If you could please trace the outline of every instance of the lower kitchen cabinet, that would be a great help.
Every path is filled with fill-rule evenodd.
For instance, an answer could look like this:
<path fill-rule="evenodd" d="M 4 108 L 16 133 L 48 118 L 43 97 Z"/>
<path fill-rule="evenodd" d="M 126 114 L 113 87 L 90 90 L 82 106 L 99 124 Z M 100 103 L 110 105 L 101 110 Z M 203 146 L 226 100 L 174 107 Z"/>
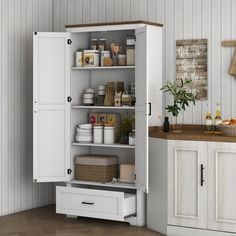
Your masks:
<path fill-rule="evenodd" d="M 148 227 L 169 236 L 202 235 L 207 236 L 216 235 L 223 236 L 236 234 L 236 187 L 235 183 L 236 177 L 236 144 L 232 143 L 211 142 L 199 141 L 185 141 L 156 139 L 152 138 L 152 142 L 150 142 L 150 166 L 157 166 L 156 172 L 163 173 L 160 177 L 167 184 L 167 188 L 150 181 L 150 192 L 148 196 L 147 209 L 154 205 L 154 201 L 158 202 L 158 205 L 164 205 L 161 211 L 154 209 L 148 213 L 147 220 Z M 166 219 L 160 226 L 159 222 L 155 225 L 154 220 L 160 218 L 166 208 L 167 213 Z M 149 175 L 153 175 L 151 168 Z M 165 168 L 166 174 L 162 169 Z M 161 190 L 157 188 L 162 186 Z M 158 146 L 160 150 L 156 150 Z"/>
<path fill-rule="evenodd" d="M 208 228 L 214 230 L 227 231 L 232 232 L 236 232 L 236 144 L 232 143 L 208 143 L 208 203 Z"/>
<path fill-rule="evenodd" d="M 207 142 L 180 141 L 169 141 L 168 144 L 168 224 L 199 228 L 207 228 L 207 185 L 205 177 L 205 170 L 207 167 Z"/>

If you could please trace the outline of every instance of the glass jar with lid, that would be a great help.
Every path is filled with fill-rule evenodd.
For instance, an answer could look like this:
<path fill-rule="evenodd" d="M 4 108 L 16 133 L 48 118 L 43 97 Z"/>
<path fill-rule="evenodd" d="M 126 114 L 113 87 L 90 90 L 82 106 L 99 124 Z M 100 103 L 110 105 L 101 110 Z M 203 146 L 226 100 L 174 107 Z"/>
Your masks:
<path fill-rule="evenodd" d="M 134 146 L 135 144 L 135 130 L 134 130 L 130 132 L 129 135 L 129 145 Z"/>
<path fill-rule="evenodd" d="M 92 38 L 91 41 L 90 49 L 93 50 L 97 50 L 98 46 L 98 39 L 94 38 Z"/>
<path fill-rule="evenodd" d="M 105 51 L 106 47 L 106 39 L 104 38 L 100 38 L 98 41 L 97 45 L 97 49 L 100 51 Z"/>

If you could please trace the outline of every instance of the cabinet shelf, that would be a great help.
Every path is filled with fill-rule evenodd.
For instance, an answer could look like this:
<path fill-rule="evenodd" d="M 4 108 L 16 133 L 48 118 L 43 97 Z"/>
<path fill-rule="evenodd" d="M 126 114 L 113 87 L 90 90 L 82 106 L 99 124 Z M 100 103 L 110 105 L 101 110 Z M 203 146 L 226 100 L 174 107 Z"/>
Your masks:
<path fill-rule="evenodd" d="M 108 66 L 104 67 L 106 66 L 102 67 L 101 66 L 99 67 L 72 67 L 72 70 L 110 70 L 125 69 L 135 69 L 135 66 Z"/>
<path fill-rule="evenodd" d="M 120 144 L 118 143 L 110 145 L 106 144 L 102 144 L 86 143 L 80 143 L 75 142 L 71 144 L 73 145 L 71 146 L 83 146 L 98 147 L 103 147 L 118 148 L 124 148 L 131 149 L 135 149 L 135 146 L 133 146 L 126 144 Z"/>
<path fill-rule="evenodd" d="M 122 110 L 135 110 L 135 107 L 123 107 L 107 106 L 88 106 L 78 105 L 74 105 L 73 104 L 72 109 L 107 109 Z"/>
<path fill-rule="evenodd" d="M 71 183 L 70 184 L 86 185 L 95 186 L 111 187 L 118 188 L 135 189 L 136 189 L 136 187 L 134 183 L 128 183 L 112 182 L 104 183 L 88 181 L 73 180 L 69 182 Z"/>

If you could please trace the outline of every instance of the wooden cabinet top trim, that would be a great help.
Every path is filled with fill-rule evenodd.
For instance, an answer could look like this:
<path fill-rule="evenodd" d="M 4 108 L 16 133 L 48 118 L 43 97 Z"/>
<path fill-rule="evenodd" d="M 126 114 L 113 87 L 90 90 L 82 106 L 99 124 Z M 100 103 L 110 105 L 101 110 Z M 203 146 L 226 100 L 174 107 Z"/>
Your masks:
<path fill-rule="evenodd" d="M 190 125 L 191 126 L 186 125 L 188 126 L 184 126 L 181 133 L 165 132 L 162 131 L 162 127 L 150 127 L 149 130 L 149 137 L 156 138 L 171 140 L 178 140 L 197 141 L 217 142 L 235 142 L 236 144 L 236 137 L 232 137 L 220 135 L 212 134 L 205 134 L 204 131 L 203 126 L 198 125 L 194 126 Z"/>
<path fill-rule="evenodd" d="M 103 26 L 110 25 L 119 25 L 136 24 L 142 24 L 151 25 L 159 27 L 163 27 L 163 24 L 155 22 L 147 21 L 137 20 L 139 21 L 126 21 L 110 22 L 95 23 L 87 24 L 77 24 L 65 25 L 65 28 L 69 28 L 88 27 Z"/>

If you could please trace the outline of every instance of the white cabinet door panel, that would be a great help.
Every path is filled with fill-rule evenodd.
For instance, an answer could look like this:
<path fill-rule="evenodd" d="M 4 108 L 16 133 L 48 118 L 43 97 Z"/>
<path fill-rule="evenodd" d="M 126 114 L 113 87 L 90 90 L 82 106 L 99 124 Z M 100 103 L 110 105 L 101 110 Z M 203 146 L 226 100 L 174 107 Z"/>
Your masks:
<path fill-rule="evenodd" d="M 66 95 L 66 83 L 65 85 L 66 70 L 65 66 L 66 52 L 65 48 L 67 45 L 66 38 L 60 37 L 40 37 L 38 40 L 38 97 L 38 101 L 39 105 L 48 104 L 64 104 Z M 54 92 L 55 88 L 58 91 Z"/>
<path fill-rule="evenodd" d="M 209 179 L 208 188 L 208 228 L 214 230 L 219 230 L 223 231 L 236 232 L 236 145 L 231 143 L 213 143 L 208 143 L 208 181 Z"/>
<path fill-rule="evenodd" d="M 168 141 L 168 224 L 173 225 L 192 227 L 203 228 L 207 227 L 207 200 L 206 173 L 201 177 L 201 164 L 206 170 L 207 162 L 206 154 L 207 152 L 207 143 L 203 142 L 181 141 Z M 201 187 L 201 178 L 203 177 L 205 181 Z"/>
<path fill-rule="evenodd" d="M 33 160 L 34 158 L 33 165 L 34 165 L 33 172 L 34 179 L 38 182 L 45 182 L 68 181 L 70 176 L 66 172 L 70 167 L 70 103 L 67 102 L 67 97 L 70 96 L 70 45 L 67 44 L 67 40 L 71 37 L 69 33 L 45 33 L 47 32 L 34 35 L 34 59 L 33 63 L 34 67 L 33 94 Z"/>
<path fill-rule="evenodd" d="M 38 163 L 38 176 L 46 176 L 49 178 L 53 177 L 64 178 L 66 177 L 65 166 L 66 147 L 65 144 L 65 130 L 64 126 L 66 117 L 65 111 L 63 110 L 38 110 L 38 118 L 39 122 L 38 127 L 39 127 L 38 132 L 38 153 L 40 160 Z M 52 167 L 56 165 L 56 168 Z"/>
<path fill-rule="evenodd" d="M 135 61 L 135 88 L 136 92 L 135 131 L 136 133 L 135 162 L 136 184 L 137 188 L 148 193 L 148 126 L 154 126 L 161 125 L 160 118 L 162 111 L 162 94 L 160 90 L 162 83 L 162 29 L 151 26 L 145 26 L 136 30 Z"/>
<path fill-rule="evenodd" d="M 136 186 L 140 189 L 144 191 L 148 191 L 148 130 L 148 104 L 147 69 L 146 63 L 147 57 L 147 29 L 148 28 L 144 27 L 136 30 L 136 36 L 135 67 L 136 65 L 135 74 L 136 86 L 135 90 L 136 94 L 136 100 L 135 123 L 135 129 L 136 135 L 135 146 L 136 144 L 135 153 L 135 164 L 136 182 Z"/>

